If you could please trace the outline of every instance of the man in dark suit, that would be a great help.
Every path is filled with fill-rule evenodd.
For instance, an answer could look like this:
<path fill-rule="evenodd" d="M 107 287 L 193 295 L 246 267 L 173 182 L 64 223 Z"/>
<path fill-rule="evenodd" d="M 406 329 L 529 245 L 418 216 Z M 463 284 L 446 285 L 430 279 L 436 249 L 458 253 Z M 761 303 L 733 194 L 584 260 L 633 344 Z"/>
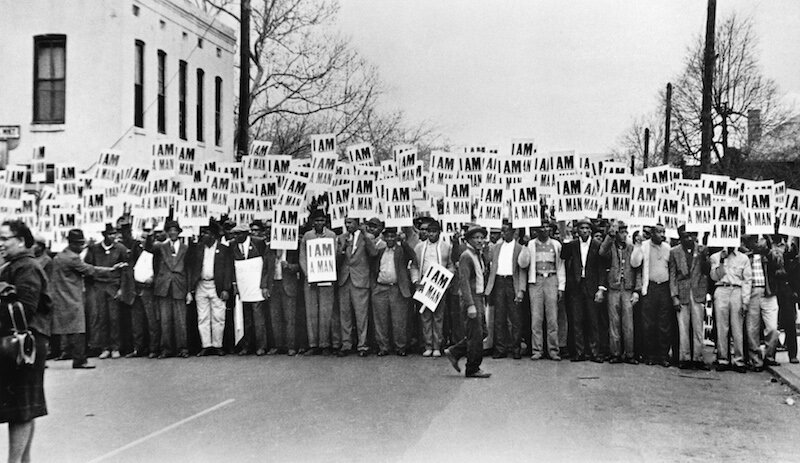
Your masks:
<path fill-rule="evenodd" d="M 186 258 L 188 251 L 188 246 L 179 240 L 179 236 L 182 231 L 177 221 L 171 220 L 165 223 L 164 229 L 167 235 L 167 240 L 154 246 L 154 293 L 159 309 L 161 321 L 161 353 L 158 358 L 164 358 L 175 355 L 177 348 L 177 356 L 184 358 L 188 357 L 186 314 L 186 305 L 192 303 L 192 295 L 188 292 L 189 278 Z"/>
<path fill-rule="evenodd" d="M 201 349 L 197 356 L 205 356 L 213 351 L 219 355 L 224 355 L 222 345 L 226 314 L 226 302 L 232 293 L 233 275 L 233 260 L 230 248 L 221 244 L 218 239 L 220 233 L 215 222 L 200 228 L 200 242 L 190 249 L 190 271 L 189 288 L 196 302 L 198 321 L 198 329 L 201 341 Z"/>
<path fill-rule="evenodd" d="M 250 235 L 250 229 L 247 224 L 240 224 L 232 229 L 233 239 L 230 244 L 235 267 L 233 284 L 234 290 L 242 299 L 244 330 L 244 336 L 241 342 L 242 346 L 239 355 L 248 355 L 253 351 L 259 356 L 266 354 L 267 340 L 266 315 L 264 301 L 269 299 L 270 295 L 268 282 L 271 277 L 272 264 L 267 257 L 267 246 L 263 239 Z M 260 294 L 246 295 L 241 293 L 243 288 L 240 281 L 247 277 L 243 273 L 241 263 L 249 259 L 261 259 Z"/>
<path fill-rule="evenodd" d="M 103 350 L 98 357 L 102 359 L 120 357 L 121 336 L 120 325 L 121 318 L 119 305 L 123 292 L 123 286 L 128 286 L 128 281 L 123 282 L 132 276 L 127 272 L 116 272 L 112 274 L 98 274 L 88 278 L 90 290 L 94 297 L 93 302 L 90 306 L 89 319 L 90 347 Z M 89 246 L 84 260 L 89 265 L 103 267 L 112 267 L 119 263 L 128 262 L 129 250 L 120 243 L 116 242 L 117 232 L 113 225 L 108 223 L 103 232 L 103 241 Z"/>
<path fill-rule="evenodd" d="M 494 306 L 494 359 L 505 358 L 510 350 L 515 359 L 520 359 L 521 328 L 520 306 L 525 290 L 525 274 L 520 268 L 518 260 L 524 247 L 514 239 L 514 228 L 508 221 L 504 221 L 500 231 L 501 240 L 497 241 L 491 248 L 488 255 L 491 263 L 485 293 Z M 511 329 L 509 334 L 509 322 Z"/>
<path fill-rule="evenodd" d="M 383 232 L 383 239 L 386 245 L 380 249 L 373 261 L 372 277 L 374 284 L 372 296 L 376 333 L 376 338 L 379 348 L 378 356 L 386 356 L 389 351 L 389 329 L 390 317 L 395 348 L 397 356 L 406 356 L 406 336 L 409 300 L 412 295 L 412 287 L 409 269 L 409 264 L 416 261 L 416 253 L 404 242 L 397 243 L 397 228 L 386 228 Z"/>
<path fill-rule="evenodd" d="M 588 219 L 577 221 L 578 239 L 565 244 L 562 249 L 561 256 L 565 263 L 567 304 L 569 318 L 568 323 L 571 328 L 575 352 L 572 353 L 571 361 L 585 361 L 587 357 L 586 347 L 592 362 L 603 363 L 599 350 L 599 339 L 598 304 L 603 301 L 605 288 L 606 267 L 599 253 L 600 244 L 592 238 L 592 226 Z"/>
<path fill-rule="evenodd" d="M 267 281 L 270 297 L 269 304 L 271 329 L 274 342 L 273 347 L 266 353 L 270 355 L 279 354 L 282 350 L 290 356 L 298 354 L 298 345 L 296 335 L 297 307 L 297 295 L 300 269 L 298 251 L 274 250 L 270 248 L 267 252 L 267 259 L 273 262 L 273 277 Z"/>
<path fill-rule="evenodd" d="M 360 357 L 366 357 L 368 353 L 367 337 L 370 283 L 370 271 L 369 258 L 375 256 L 377 252 L 373 236 L 360 227 L 358 219 L 348 217 L 345 221 L 346 231 L 337 237 L 338 279 L 342 341 L 342 347 L 339 352 L 339 356 L 345 356 L 352 348 L 352 332 L 355 328 L 358 336 L 358 349 Z M 355 313 L 355 326 L 352 319 Z"/>

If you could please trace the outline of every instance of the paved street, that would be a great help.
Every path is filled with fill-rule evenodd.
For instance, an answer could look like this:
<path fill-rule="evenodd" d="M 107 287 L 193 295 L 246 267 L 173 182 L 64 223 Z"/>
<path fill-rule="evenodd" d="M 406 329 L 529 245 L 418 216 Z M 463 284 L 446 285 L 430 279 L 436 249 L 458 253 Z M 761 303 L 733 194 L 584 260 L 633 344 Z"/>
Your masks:
<path fill-rule="evenodd" d="M 790 461 L 799 459 L 795 440 L 787 437 L 800 421 L 800 408 L 784 404 L 787 397 L 799 398 L 787 387 L 772 381 L 769 373 L 685 372 L 674 368 L 523 360 L 486 360 L 484 366 L 495 375 L 489 380 L 466 380 L 454 372 L 445 359 L 401 358 L 293 358 L 269 357 L 94 361 L 100 367 L 93 371 L 72 371 L 69 362 L 51 362 L 45 378 L 51 415 L 37 421 L 34 460 L 67 462 L 104 461 L 124 462 L 375 461 L 581 461 Z M 6 453 L 5 434 L 0 445 L 0 456 Z"/>

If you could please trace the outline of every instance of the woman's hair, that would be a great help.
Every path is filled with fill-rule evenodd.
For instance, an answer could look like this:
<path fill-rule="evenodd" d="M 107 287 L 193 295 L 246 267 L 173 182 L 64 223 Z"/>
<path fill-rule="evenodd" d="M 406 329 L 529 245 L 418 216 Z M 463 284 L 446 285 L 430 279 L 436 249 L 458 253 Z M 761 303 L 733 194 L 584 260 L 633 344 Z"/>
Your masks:
<path fill-rule="evenodd" d="M 18 237 L 24 241 L 26 248 L 31 248 L 34 244 L 34 240 L 33 235 L 29 227 L 23 222 L 19 220 L 9 220 L 2 223 L 3 226 L 8 226 L 13 233 Z"/>

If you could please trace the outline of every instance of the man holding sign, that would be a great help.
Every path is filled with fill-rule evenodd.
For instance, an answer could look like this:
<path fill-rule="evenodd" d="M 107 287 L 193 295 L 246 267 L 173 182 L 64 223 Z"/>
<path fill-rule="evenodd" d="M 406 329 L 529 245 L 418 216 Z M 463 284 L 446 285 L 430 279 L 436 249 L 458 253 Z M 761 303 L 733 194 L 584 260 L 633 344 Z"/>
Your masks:
<path fill-rule="evenodd" d="M 332 343 L 334 349 L 339 347 L 340 341 L 340 328 L 338 323 L 334 323 L 333 317 L 334 303 L 334 289 L 332 281 L 310 282 L 306 277 L 305 292 L 306 313 L 309 349 L 304 355 L 317 355 L 321 353 L 326 356 L 331 354 Z M 323 210 L 316 209 L 311 212 L 309 219 L 313 228 L 304 234 L 301 241 L 299 251 L 299 264 L 304 275 L 309 276 L 309 261 L 305 244 L 310 240 L 323 238 L 336 239 L 335 233 L 326 227 L 327 217 Z"/>
<path fill-rule="evenodd" d="M 710 259 L 710 276 L 717 286 L 714 295 L 714 316 L 717 328 L 717 351 L 718 371 L 724 371 L 730 368 L 732 361 L 734 370 L 740 373 L 746 373 L 743 348 L 744 324 L 745 312 L 750 300 L 752 281 L 752 273 L 751 264 L 748 256 L 732 246 L 712 255 Z M 730 332 L 733 340 L 733 353 L 730 357 L 728 337 Z"/>
<path fill-rule="evenodd" d="M 267 340 L 266 321 L 264 301 L 269 299 L 268 280 L 271 276 L 272 266 L 275 262 L 270 262 L 266 257 L 266 244 L 263 239 L 250 235 L 250 227 L 246 224 L 239 224 L 232 230 L 233 240 L 230 245 L 234 262 L 234 275 L 233 288 L 242 305 L 244 329 L 244 337 L 239 355 L 249 355 L 254 349 L 256 355 L 260 356 L 266 354 Z"/>
<path fill-rule="evenodd" d="M 368 259 L 377 254 L 374 237 L 358 226 L 360 221 L 356 218 L 348 217 L 345 221 L 346 231 L 338 237 L 337 242 L 339 268 L 338 279 L 342 341 L 342 347 L 339 352 L 339 356 L 345 356 L 352 348 L 352 332 L 355 327 L 357 331 L 359 357 L 366 357 L 368 353 L 367 337 L 370 283 L 369 279 L 370 267 Z M 356 326 L 353 325 L 353 315 L 355 315 Z"/>
<path fill-rule="evenodd" d="M 376 333 L 376 338 L 379 348 L 378 356 L 386 356 L 389 351 L 389 324 L 391 318 L 391 324 L 395 348 L 397 356 L 406 356 L 406 335 L 409 299 L 411 295 L 411 281 L 409 271 L 409 265 L 417 259 L 413 250 L 404 242 L 397 243 L 397 229 L 392 227 L 384 229 L 383 234 L 385 245 L 378 252 L 373 262 L 374 287 L 372 291 L 372 296 Z"/>

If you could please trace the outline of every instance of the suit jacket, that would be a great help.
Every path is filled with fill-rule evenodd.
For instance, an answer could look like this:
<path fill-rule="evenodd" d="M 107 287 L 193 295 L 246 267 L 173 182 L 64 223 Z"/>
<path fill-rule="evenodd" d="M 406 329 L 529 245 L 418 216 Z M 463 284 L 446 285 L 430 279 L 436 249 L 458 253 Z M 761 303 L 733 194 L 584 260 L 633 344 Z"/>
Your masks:
<path fill-rule="evenodd" d="M 694 295 L 694 302 L 705 302 L 708 289 L 708 281 L 709 265 L 707 248 L 696 243 L 692 256 L 691 262 L 687 261 L 686 254 L 682 245 L 679 244 L 670 249 L 668 265 L 669 265 L 670 291 L 672 297 L 678 297 L 681 304 L 690 304 L 690 295 Z"/>
<path fill-rule="evenodd" d="M 526 284 L 525 277 L 525 272 L 520 268 L 519 261 L 519 257 L 523 250 L 523 246 L 515 240 L 511 241 L 514 245 L 512 255 L 512 279 L 515 293 L 525 291 Z M 493 289 L 499 264 L 499 258 L 501 246 L 504 241 L 500 241 L 491 247 L 486 255 L 489 257 L 489 274 L 484 294 L 489 297 Z"/>
<path fill-rule="evenodd" d="M 117 263 L 129 261 L 129 250 L 124 245 L 115 242 L 107 254 L 100 243 L 96 243 L 88 247 L 84 260 L 87 263 L 94 266 L 111 267 Z M 123 289 L 123 293 L 133 287 L 133 282 L 132 271 L 125 272 L 115 272 L 112 274 L 100 274 L 87 277 L 86 282 L 90 285 L 101 287 L 111 295 L 115 297 L 117 290 Z"/>
<path fill-rule="evenodd" d="M 338 286 L 344 286 L 349 278 L 355 287 L 360 288 L 370 288 L 370 263 L 369 258 L 374 257 L 377 253 L 377 249 L 375 245 L 374 238 L 368 237 L 363 230 L 358 235 L 354 253 L 352 249 L 353 244 L 349 232 L 345 232 L 338 236 L 337 241 Z"/>
<path fill-rule="evenodd" d="M 293 297 L 297 296 L 298 285 L 300 281 L 299 273 L 301 269 L 299 262 L 299 251 L 287 250 L 285 256 L 286 266 L 282 267 L 281 280 L 281 288 L 286 296 Z M 277 262 L 278 251 L 268 247 L 267 252 L 267 259 L 273 263 L 272 266 L 276 269 L 272 271 L 273 278 L 270 278 L 266 284 L 271 295 L 276 288 L 274 276 L 278 265 L 282 265 Z"/>
<path fill-rule="evenodd" d="M 395 245 L 394 260 L 395 270 L 397 277 L 397 284 L 403 297 L 409 298 L 413 293 L 412 284 L 410 274 L 410 266 L 412 262 L 416 262 L 416 254 L 412 248 L 407 243 L 403 242 Z M 379 274 L 381 260 L 387 248 L 385 247 L 379 249 L 377 254 L 372 260 L 371 282 L 376 285 Z"/>
<path fill-rule="evenodd" d="M 180 244 L 177 254 L 173 256 L 173 250 L 172 243 L 168 240 L 154 245 L 154 263 L 157 255 L 158 264 L 155 269 L 154 280 L 154 295 L 158 297 L 165 297 L 175 299 L 184 299 L 188 291 L 189 283 L 189 277 L 186 258 L 188 251 L 188 246 L 184 243 Z"/>
<path fill-rule="evenodd" d="M 595 239 L 589 238 L 590 243 L 586 261 L 585 276 L 585 282 L 588 286 L 589 291 L 594 293 L 598 290 L 600 286 L 605 286 L 607 274 L 604 260 L 599 253 L 600 244 Z M 582 263 L 580 247 L 580 238 L 565 244 L 562 248 L 561 256 L 565 263 L 566 285 L 566 291 L 570 291 L 570 288 L 578 286 L 581 280 L 582 268 Z"/>
<path fill-rule="evenodd" d="M 269 289 L 269 280 L 272 280 L 274 269 L 274 259 L 271 260 L 267 258 L 267 245 L 263 238 L 251 236 L 249 242 L 246 255 L 242 252 L 240 243 L 232 240 L 229 244 L 232 256 L 234 261 L 256 258 L 261 258 L 263 261 L 260 288 L 265 289 Z M 233 277 L 233 284 L 236 286 L 237 276 L 234 268 Z"/>
<path fill-rule="evenodd" d="M 337 239 L 336 234 L 328 228 L 324 228 L 321 236 L 318 236 L 314 230 L 312 229 L 306 232 L 301 239 L 299 247 L 299 265 L 304 276 L 307 276 L 308 272 L 307 268 L 308 264 L 307 259 L 306 242 L 313 239 L 320 238 L 333 238 L 335 243 Z M 337 265 L 338 267 L 338 254 L 337 256 Z M 337 273 L 339 270 L 337 267 Z"/>
<path fill-rule="evenodd" d="M 615 238 L 610 235 L 606 235 L 599 249 L 600 256 L 607 260 L 608 268 L 608 275 L 607 279 L 608 287 L 616 290 L 641 291 L 641 273 L 638 268 L 634 268 L 631 263 L 631 256 L 634 250 L 634 246 L 630 241 L 626 242 L 625 247 L 621 249 L 616 246 L 615 242 Z M 624 280 L 624 288 L 620 288 L 616 278 L 620 271 L 620 253 L 622 253 L 622 261 L 625 263 L 622 269 Z"/>
<path fill-rule="evenodd" d="M 214 259 L 214 268 L 213 277 L 217 296 L 221 297 L 221 294 L 224 290 L 230 294 L 232 290 L 234 274 L 233 263 L 233 258 L 231 250 L 228 246 L 223 245 L 217 241 Z M 190 247 L 188 260 L 192 263 L 189 267 L 189 288 L 190 292 L 194 293 L 202 277 L 202 269 L 206 247 L 201 241 Z"/>

